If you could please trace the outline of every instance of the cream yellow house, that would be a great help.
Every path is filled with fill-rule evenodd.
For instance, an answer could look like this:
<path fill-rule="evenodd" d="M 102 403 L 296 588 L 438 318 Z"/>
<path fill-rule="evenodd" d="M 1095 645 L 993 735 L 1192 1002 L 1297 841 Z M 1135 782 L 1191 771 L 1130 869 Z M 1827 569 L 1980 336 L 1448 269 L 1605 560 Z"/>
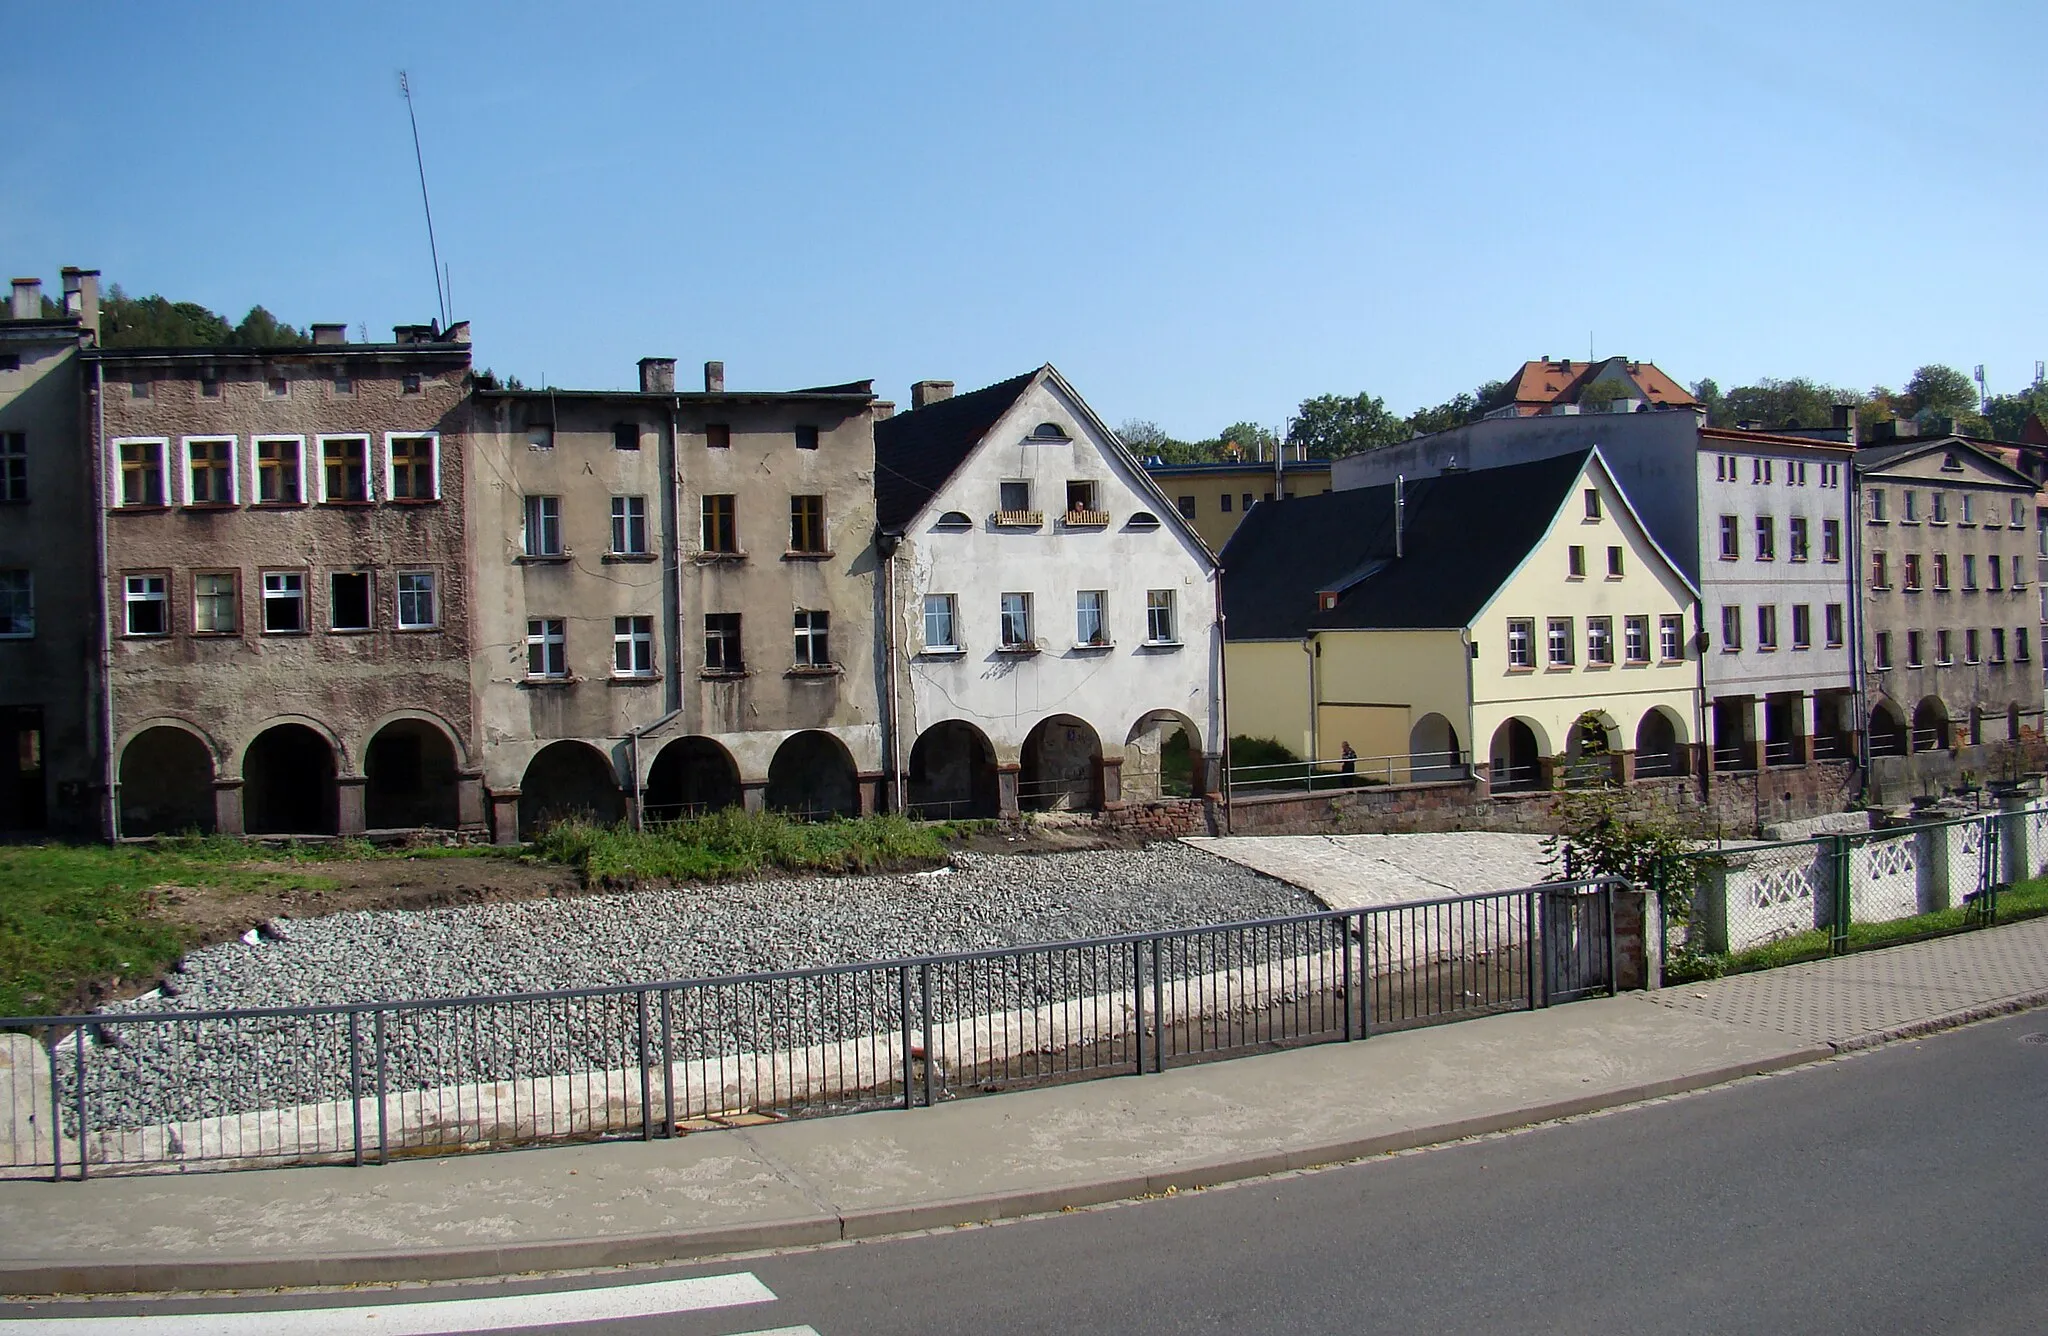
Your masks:
<path fill-rule="evenodd" d="M 1231 736 L 1270 738 L 1329 770 L 1341 769 L 1347 744 L 1358 777 L 1399 783 L 1478 776 L 1496 791 L 1553 787 L 1562 776 L 1631 778 L 1691 773 L 1699 731 L 1696 590 L 1645 529 L 1596 449 L 1489 470 L 1449 472 L 1417 482 L 1307 496 L 1253 510 L 1223 552 L 1227 711 Z"/>

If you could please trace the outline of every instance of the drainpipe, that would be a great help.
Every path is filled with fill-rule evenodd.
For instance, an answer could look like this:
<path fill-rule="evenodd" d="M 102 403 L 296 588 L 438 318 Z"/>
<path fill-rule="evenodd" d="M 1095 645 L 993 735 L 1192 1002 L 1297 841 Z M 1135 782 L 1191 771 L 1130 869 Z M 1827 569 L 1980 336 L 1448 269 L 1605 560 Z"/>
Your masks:
<path fill-rule="evenodd" d="M 1871 762 L 1869 725 L 1871 716 L 1868 695 L 1868 683 L 1862 651 L 1864 634 L 1862 516 L 1860 476 L 1852 459 L 1842 465 L 1851 484 L 1844 488 L 1849 513 L 1844 517 L 1847 539 L 1849 574 L 1847 608 L 1849 623 L 1846 635 L 1847 647 L 1850 655 L 1852 696 L 1857 714 L 1852 722 L 1857 748 L 1857 759 L 1864 771 L 1864 783 L 1867 796 Z"/>
<path fill-rule="evenodd" d="M 1229 740 L 1227 672 L 1227 630 L 1222 595 L 1222 569 L 1218 565 L 1211 578 L 1214 595 L 1214 618 L 1212 632 L 1216 658 L 1215 725 L 1221 736 L 1213 740 L 1221 772 L 1216 778 L 1216 789 L 1222 796 L 1223 834 L 1233 834 L 1229 773 Z"/>
<path fill-rule="evenodd" d="M 1319 743 L 1318 731 L 1317 688 L 1315 665 L 1315 638 L 1312 632 L 1303 636 L 1302 647 L 1307 657 L 1308 691 L 1308 719 L 1309 755 L 1306 759 L 1312 763 L 1318 759 Z"/>
<path fill-rule="evenodd" d="M 111 695 L 112 648 L 108 606 L 107 520 L 106 461 L 104 453 L 104 366 L 94 361 L 93 504 L 96 540 L 95 565 L 98 637 L 99 681 L 98 686 L 103 804 L 102 827 L 111 842 L 121 839 L 116 765 L 113 749 L 114 710 Z"/>
<path fill-rule="evenodd" d="M 878 531 L 878 548 L 886 544 L 883 566 L 883 624 L 885 743 L 895 810 L 899 815 L 906 811 L 903 769 L 900 763 L 900 726 L 897 675 L 896 634 L 894 603 L 896 568 L 896 542 Z"/>
<path fill-rule="evenodd" d="M 1474 666 L 1474 646 L 1469 625 L 1460 629 L 1460 639 L 1464 652 L 1467 692 L 1466 739 L 1468 746 L 1466 753 L 1470 759 L 1462 762 L 1466 767 L 1470 779 L 1476 764 L 1476 680 Z"/>

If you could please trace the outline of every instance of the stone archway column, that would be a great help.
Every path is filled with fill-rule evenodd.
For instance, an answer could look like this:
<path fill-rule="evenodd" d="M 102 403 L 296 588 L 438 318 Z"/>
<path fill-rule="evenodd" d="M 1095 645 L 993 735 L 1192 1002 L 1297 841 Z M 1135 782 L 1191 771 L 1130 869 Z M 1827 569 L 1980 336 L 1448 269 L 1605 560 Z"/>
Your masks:
<path fill-rule="evenodd" d="M 1470 768 L 1474 786 L 1474 796 L 1477 800 L 1484 801 L 1492 797 L 1491 778 L 1491 765 L 1490 758 L 1486 761 L 1474 761 Z"/>
<path fill-rule="evenodd" d="M 223 835 L 240 836 L 245 834 L 243 780 L 239 778 L 222 778 L 213 780 L 214 801 L 216 832 Z"/>
<path fill-rule="evenodd" d="M 493 842 L 499 845 L 514 845 L 520 843 L 519 826 L 519 804 L 522 791 L 517 788 L 489 790 L 488 794 Z"/>
<path fill-rule="evenodd" d="M 1636 775 L 1636 752 L 1631 749 L 1613 753 L 1614 778 L 1616 783 L 1626 785 L 1634 782 Z"/>
<path fill-rule="evenodd" d="M 1020 808 L 1018 788 L 1021 766 L 1015 763 L 1007 764 L 997 763 L 997 792 L 999 817 L 1014 818 L 1019 814 Z"/>
<path fill-rule="evenodd" d="M 1102 756 L 1099 761 L 1099 781 L 1100 801 L 1105 807 L 1122 802 L 1122 787 L 1121 774 L 1123 762 L 1123 757 Z"/>
<path fill-rule="evenodd" d="M 484 829 L 487 822 L 486 804 L 487 800 L 483 784 L 483 772 L 479 770 L 458 770 L 456 786 L 457 806 L 457 826 L 459 831 L 472 832 Z"/>
<path fill-rule="evenodd" d="M 859 812 L 861 816 L 872 816 L 882 811 L 887 785 L 887 776 L 882 772 L 857 772 L 856 786 Z"/>
<path fill-rule="evenodd" d="M 765 795 L 769 780 L 764 779 L 756 780 L 741 779 L 742 807 L 748 814 L 758 815 L 766 811 Z"/>
<path fill-rule="evenodd" d="M 360 836 L 367 830 L 366 815 L 366 799 L 367 775 L 339 775 L 336 780 L 338 801 L 337 830 L 340 837 Z"/>

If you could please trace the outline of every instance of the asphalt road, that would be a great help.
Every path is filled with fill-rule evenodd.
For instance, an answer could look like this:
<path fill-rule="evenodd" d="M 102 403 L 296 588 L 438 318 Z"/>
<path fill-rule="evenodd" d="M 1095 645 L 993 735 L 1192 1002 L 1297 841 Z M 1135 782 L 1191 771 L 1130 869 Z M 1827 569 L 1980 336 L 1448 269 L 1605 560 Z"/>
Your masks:
<path fill-rule="evenodd" d="M 2035 1012 L 1727 1088 L 1514 1135 L 1309 1174 L 1046 1219 L 692 1267 L 586 1277 L 573 1282 L 405 1291 L 403 1299 L 457 1299 L 750 1272 L 773 1297 L 710 1310 L 522 1330 L 617 1336 L 695 1336 L 808 1327 L 825 1336 L 888 1332 L 1060 1333 L 1319 1332 L 2048 1332 L 2048 1012 Z M 159 1314 L 230 1307 L 219 1300 L 43 1307 L 41 1316 Z M 270 1296 L 232 1305 L 266 1309 L 377 1302 L 372 1291 L 310 1299 Z M 171 1326 L 69 1325 L 75 1336 L 171 1336 Z"/>

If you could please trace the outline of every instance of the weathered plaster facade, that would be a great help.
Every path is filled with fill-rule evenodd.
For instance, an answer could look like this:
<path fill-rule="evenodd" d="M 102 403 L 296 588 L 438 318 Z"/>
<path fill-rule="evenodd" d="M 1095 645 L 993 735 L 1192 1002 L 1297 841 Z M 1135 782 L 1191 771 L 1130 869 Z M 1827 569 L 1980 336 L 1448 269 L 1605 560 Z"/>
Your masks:
<path fill-rule="evenodd" d="M 110 696 L 118 835 L 196 828 L 232 833 L 355 833 L 374 828 L 480 829 L 484 819 L 469 682 L 470 634 L 465 522 L 469 356 L 468 331 L 402 327 L 391 345 L 345 344 L 339 327 L 323 326 L 314 346 L 260 349 L 102 350 L 85 355 L 93 389 L 86 449 L 97 470 L 106 531 L 105 613 L 111 631 Z"/>
<path fill-rule="evenodd" d="M 1147 472 L 1180 513 L 1191 522 L 1212 552 L 1220 552 L 1252 506 L 1277 498 L 1313 495 L 1331 490 L 1331 461 L 1324 459 L 1284 459 L 1278 471 L 1272 462 L 1236 461 L 1184 464 L 1146 464 Z"/>

